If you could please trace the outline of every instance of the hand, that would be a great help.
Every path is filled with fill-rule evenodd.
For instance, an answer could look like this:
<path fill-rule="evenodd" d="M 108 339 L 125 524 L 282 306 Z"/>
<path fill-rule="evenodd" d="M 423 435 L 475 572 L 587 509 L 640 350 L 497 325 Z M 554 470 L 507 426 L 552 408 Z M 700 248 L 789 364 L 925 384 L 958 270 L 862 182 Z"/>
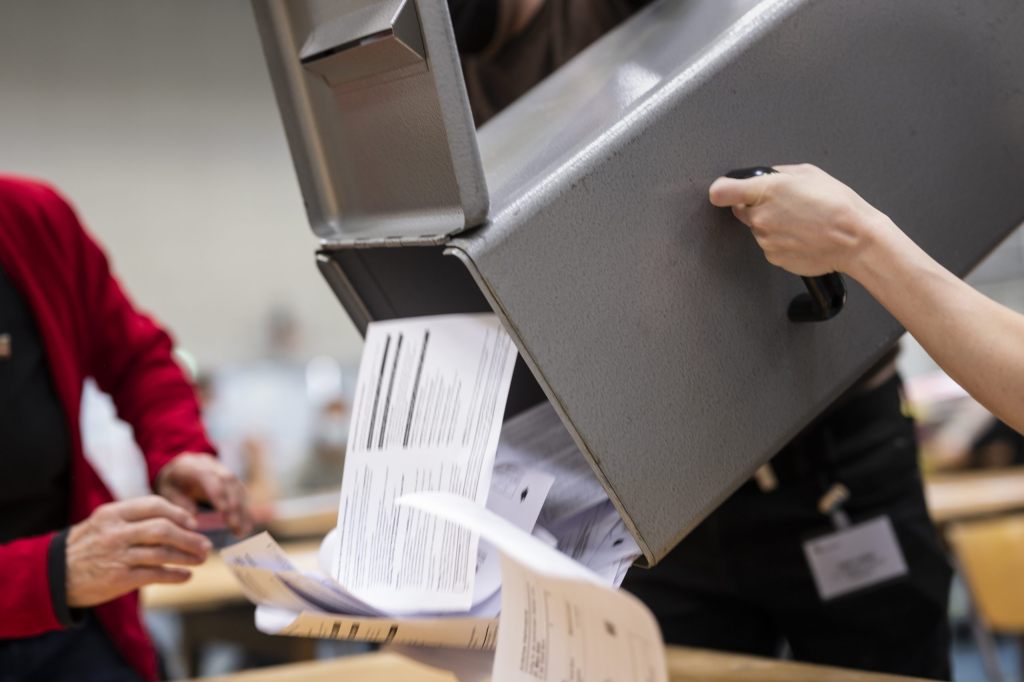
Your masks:
<path fill-rule="evenodd" d="M 196 521 L 190 513 L 160 497 L 153 495 L 120 502 L 109 503 L 96 508 L 87 519 L 71 527 L 66 538 L 66 593 L 68 607 L 84 608 L 102 604 L 145 585 L 155 583 L 182 583 L 190 577 L 190 571 L 175 566 L 197 565 L 203 562 L 211 548 L 211 542 L 201 535 L 188 529 L 195 527 Z"/>
<path fill-rule="evenodd" d="M 226 524 L 238 536 L 246 535 L 252 528 L 246 493 L 242 484 L 221 461 L 208 454 L 186 453 L 173 458 L 160 472 L 156 481 L 156 492 L 194 514 L 197 509 L 196 502 L 207 502 L 223 515 Z"/>
<path fill-rule="evenodd" d="M 818 168 L 807 164 L 794 166 L 777 166 L 778 173 L 741 180 L 720 177 L 711 185 L 709 193 L 712 205 L 731 208 L 736 217 L 749 226 L 769 262 L 799 275 L 816 276 L 836 271 L 849 273 L 861 252 L 882 231 L 895 228 L 888 219 L 848 187 Z"/>

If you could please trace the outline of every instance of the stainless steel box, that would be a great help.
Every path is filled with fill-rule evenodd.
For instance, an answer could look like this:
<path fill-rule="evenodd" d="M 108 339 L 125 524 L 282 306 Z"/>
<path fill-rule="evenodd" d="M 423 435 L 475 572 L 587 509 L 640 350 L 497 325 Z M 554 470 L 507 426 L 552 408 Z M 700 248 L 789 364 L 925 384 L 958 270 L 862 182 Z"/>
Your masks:
<path fill-rule="evenodd" d="M 885 211 L 931 254 L 956 273 L 964 274 L 1024 219 L 1024 11 L 1018 0 L 661 0 L 607 35 L 474 134 L 447 12 L 442 0 L 253 0 L 312 227 L 321 240 L 319 267 L 357 325 L 389 317 L 494 309 L 518 345 L 526 367 L 517 375 L 512 404 L 518 408 L 545 397 L 553 403 L 653 564 L 892 346 L 903 329 L 853 281 L 845 311 L 826 323 L 794 324 L 785 315 L 801 281 L 767 264 L 747 230 L 706 201 L 711 179 L 732 168 L 762 163 L 813 162 L 825 167 Z"/>

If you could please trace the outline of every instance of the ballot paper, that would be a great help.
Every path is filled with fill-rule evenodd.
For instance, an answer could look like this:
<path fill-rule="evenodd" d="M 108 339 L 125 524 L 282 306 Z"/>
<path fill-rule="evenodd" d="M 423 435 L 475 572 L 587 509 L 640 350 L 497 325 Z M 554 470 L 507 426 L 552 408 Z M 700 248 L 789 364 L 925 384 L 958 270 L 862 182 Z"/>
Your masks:
<path fill-rule="evenodd" d="M 611 679 L 655 680 L 660 640 L 646 628 L 650 617 L 636 614 L 636 604 L 615 589 L 640 552 L 614 506 L 552 407 L 545 402 L 511 419 L 497 432 L 514 356 L 492 316 L 457 316 L 386 323 L 372 328 L 359 382 L 353 434 L 360 456 L 347 458 L 338 523 L 321 545 L 317 570 L 300 570 L 266 532 L 222 551 L 223 558 L 257 608 L 255 620 L 260 631 L 275 634 L 489 651 L 497 645 L 520 652 L 496 657 L 507 680 L 589 679 L 594 670 L 611 671 Z M 366 584 L 344 577 L 347 556 L 357 556 L 382 582 Z M 465 590 L 453 589 L 452 576 L 460 572 Z M 388 594 L 385 577 L 397 586 Z M 438 345 L 436 356 L 423 346 Z M 520 661 L 516 678 L 512 658 Z M 448 424 L 439 431 L 435 419 Z"/>
<path fill-rule="evenodd" d="M 555 480 L 554 476 L 537 469 L 529 469 L 515 463 L 496 463 L 486 507 L 527 533 L 534 530 L 543 505 Z M 485 614 L 493 611 L 495 616 L 500 606 L 500 599 L 490 599 L 499 591 L 501 582 L 500 555 L 490 543 L 481 540 L 478 549 L 473 601 L 474 610 L 479 606 Z M 491 609 L 481 606 L 489 599 L 492 605 Z"/>
<path fill-rule="evenodd" d="M 544 402 L 506 421 L 503 427 L 495 462 L 495 470 L 521 470 L 547 474 L 554 479 L 537 519 L 537 532 L 550 532 L 555 538 L 559 550 L 602 576 L 608 584 L 616 587 L 621 584 L 629 568 L 642 553 L 602 486 L 550 403 Z M 504 516 L 500 510 L 488 503 L 488 507 Z"/>
<path fill-rule="evenodd" d="M 606 586 L 601 577 L 494 513 L 460 497 L 442 493 L 416 493 L 402 497 L 397 503 L 455 522 L 476 533 L 496 547 L 502 555 L 502 613 L 491 678 L 493 682 L 560 682 L 568 680 L 615 680 L 623 682 L 660 682 L 668 680 L 665 652 L 658 624 L 649 610 L 631 594 Z"/>
<path fill-rule="evenodd" d="M 412 509 L 397 507 L 393 501 L 408 492 L 441 491 L 459 495 L 482 506 L 486 503 L 505 403 L 516 358 L 516 348 L 493 313 L 415 318 L 373 323 L 368 326 L 357 384 L 339 507 L 338 530 L 342 538 L 331 572 L 337 582 L 386 613 L 466 612 L 473 604 L 478 537 L 451 523 Z"/>
<path fill-rule="evenodd" d="M 222 550 L 221 556 L 240 584 L 247 597 L 256 604 L 256 628 L 269 634 L 439 647 L 487 650 L 495 646 L 497 623 L 494 616 L 478 617 L 468 613 L 460 617 L 424 616 L 399 618 L 382 612 L 353 595 L 326 576 L 298 570 L 278 544 L 265 532 Z"/>
<path fill-rule="evenodd" d="M 496 457 L 496 466 L 516 466 L 526 469 L 535 469 L 553 476 L 557 481 L 543 506 L 539 523 L 546 527 L 607 501 L 607 494 L 582 453 L 561 421 L 551 404 L 546 401 L 507 420 L 503 427 Z"/>

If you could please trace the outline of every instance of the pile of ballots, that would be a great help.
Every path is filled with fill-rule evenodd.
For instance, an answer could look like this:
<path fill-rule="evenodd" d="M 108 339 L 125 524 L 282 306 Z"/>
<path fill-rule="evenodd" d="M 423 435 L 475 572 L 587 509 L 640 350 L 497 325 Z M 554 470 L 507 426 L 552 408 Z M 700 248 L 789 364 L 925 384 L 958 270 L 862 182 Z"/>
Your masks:
<path fill-rule="evenodd" d="M 300 571 L 266 532 L 223 549 L 222 556 L 256 607 L 256 627 L 269 634 L 493 651 L 493 681 L 578 679 L 665 680 L 664 647 L 654 618 L 638 600 L 617 588 L 640 551 L 602 487 L 550 404 L 542 403 L 501 423 L 517 350 L 495 316 L 480 314 L 411 318 L 370 324 L 360 367 L 336 526 L 324 540 L 319 551 L 319 571 Z"/>

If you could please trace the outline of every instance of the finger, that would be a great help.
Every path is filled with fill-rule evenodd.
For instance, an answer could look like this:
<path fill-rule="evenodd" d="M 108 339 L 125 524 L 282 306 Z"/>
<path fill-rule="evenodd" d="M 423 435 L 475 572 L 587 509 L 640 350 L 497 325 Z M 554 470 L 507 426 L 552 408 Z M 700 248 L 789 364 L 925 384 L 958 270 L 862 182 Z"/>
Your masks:
<path fill-rule="evenodd" d="M 749 227 L 752 227 L 751 207 L 743 205 L 739 205 L 731 207 L 731 210 L 734 216 Z"/>
<path fill-rule="evenodd" d="M 223 511 L 224 517 L 227 524 L 236 535 L 242 535 L 245 518 L 249 515 L 245 506 L 245 491 L 239 482 L 232 477 L 224 483 L 226 493 L 227 503 Z"/>
<path fill-rule="evenodd" d="M 164 498 L 156 495 L 144 496 L 119 503 L 119 510 L 121 518 L 126 521 L 133 522 L 156 518 L 165 518 L 180 526 L 188 528 L 195 528 L 197 524 L 193 514 Z"/>
<path fill-rule="evenodd" d="M 771 180 L 771 176 L 763 176 L 743 180 L 721 177 L 715 180 L 709 188 L 709 198 L 712 204 L 719 207 L 725 207 L 741 205 L 756 205 L 764 193 L 767 185 Z"/>
<path fill-rule="evenodd" d="M 249 506 L 248 497 L 246 492 L 239 482 L 239 486 L 242 490 L 242 499 L 239 526 L 235 531 L 240 538 L 246 536 L 253 530 L 253 522 L 251 510 Z"/>
<path fill-rule="evenodd" d="M 166 564 L 185 565 L 198 565 L 203 562 L 200 558 L 169 546 L 134 546 L 127 551 L 125 559 L 129 566 L 151 566 L 160 567 Z"/>
<path fill-rule="evenodd" d="M 128 530 L 127 537 L 131 545 L 161 545 L 173 547 L 202 560 L 206 558 L 212 546 L 209 540 L 198 533 L 186 530 L 165 519 L 149 519 L 134 523 Z"/>
<path fill-rule="evenodd" d="M 232 488 L 237 499 L 235 526 L 232 528 L 237 535 L 242 536 L 246 535 L 251 531 L 252 525 L 251 514 L 248 503 L 248 495 L 246 490 L 242 483 L 234 478 Z"/>
<path fill-rule="evenodd" d="M 186 569 L 170 567 L 137 567 L 130 569 L 129 579 L 133 584 L 135 588 L 150 584 L 176 584 L 185 582 L 190 578 L 191 572 Z"/>
<path fill-rule="evenodd" d="M 245 506 L 245 492 L 240 482 L 226 470 L 220 471 L 209 471 L 200 476 L 200 485 L 211 503 L 222 515 L 225 522 L 236 535 L 242 535 L 247 532 L 248 518 L 248 512 Z"/>
<path fill-rule="evenodd" d="M 230 494 L 227 488 L 225 477 L 221 476 L 219 471 L 209 469 L 205 469 L 197 473 L 196 480 L 202 495 L 215 509 L 223 514 L 230 505 Z"/>
<path fill-rule="evenodd" d="M 182 508 L 192 515 L 198 514 L 198 507 L 195 501 L 190 497 L 176 488 L 167 486 L 163 492 L 164 497 L 173 504 Z"/>

